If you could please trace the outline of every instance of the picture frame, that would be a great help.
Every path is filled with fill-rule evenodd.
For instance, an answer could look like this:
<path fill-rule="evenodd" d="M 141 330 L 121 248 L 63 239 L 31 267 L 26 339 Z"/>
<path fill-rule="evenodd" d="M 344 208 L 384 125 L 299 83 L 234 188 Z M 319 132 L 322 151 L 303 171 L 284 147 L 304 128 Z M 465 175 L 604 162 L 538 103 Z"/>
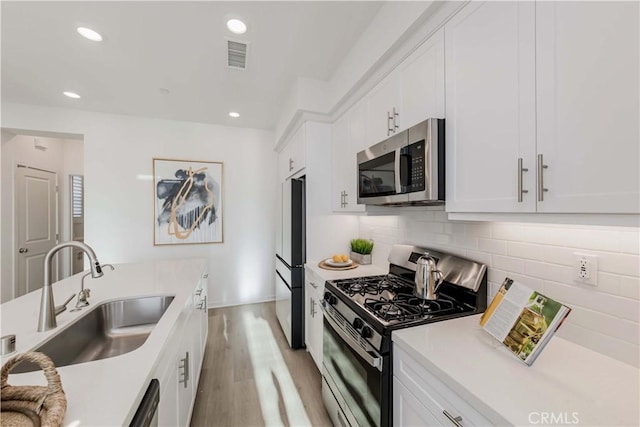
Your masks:
<path fill-rule="evenodd" d="M 154 246 L 196 244 L 223 243 L 223 162 L 153 158 L 153 192 L 154 214 Z"/>

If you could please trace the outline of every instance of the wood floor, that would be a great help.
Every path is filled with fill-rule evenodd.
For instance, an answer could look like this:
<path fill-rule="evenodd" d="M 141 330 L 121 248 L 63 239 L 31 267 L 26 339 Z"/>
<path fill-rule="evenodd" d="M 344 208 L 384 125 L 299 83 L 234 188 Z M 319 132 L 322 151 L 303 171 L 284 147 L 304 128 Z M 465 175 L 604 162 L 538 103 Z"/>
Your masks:
<path fill-rule="evenodd" d="M 209 335 L 194 410 L 190 426 L 254 426 L 277 425 L 292 426 L 296 425 L 328 426 L 332 425 L 322 401 L 321 392 L 321 375 L 311 357 L 305 350 L 293 350 L 289 348 L 275 314 L 274 302 L 213 309 L 209 311 Z"/>

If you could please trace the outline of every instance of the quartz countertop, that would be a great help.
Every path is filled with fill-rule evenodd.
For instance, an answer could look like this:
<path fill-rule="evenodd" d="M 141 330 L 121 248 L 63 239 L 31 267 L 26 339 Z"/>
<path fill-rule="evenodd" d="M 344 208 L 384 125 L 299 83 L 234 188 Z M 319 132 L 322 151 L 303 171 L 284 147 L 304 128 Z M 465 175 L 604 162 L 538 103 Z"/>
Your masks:
<path fill-rule="evenodd" d="M 568 424 L 588 426 L 640 425 L 640 382 L 639 369 L 556 336 L 552 338 L 532 366 L 528 367 L 479 326 L 479 314 L 396 331 L 392 333 L 393 345 L 400 347 L 465 400 L 488 418 L 504 425 L 544 425 L 540 422 L 544 413 L 558 417 L 553 424 Z"/>
<path fill-rule="evenodd" d="M 91 288 L 90 306 L 76 312 L 66 311 L 57 316 L 57 328 L 44 332 L 37 332 L 37 322 L 39 313 L 41 290 L 35 291 L 1 305 L 1 335 L 16 334 L 16 353 L 2 357 L 2 363 L 17 353 L 29 351 L 60 332 L 101 303 L 118 299 L 157 295 L 174 295 L 174 299 L 144 344 L 134 351 L 111 358 L 57 368 L 68 403 L 63 425 L 70 426 L 103 426 L 128 425 L 151 379 L 155 369 L 162 357 L 163 351 L 175 327 L 179 315 L 184 307 L 191 302 L 192 293 L 207 268 L 207 262 L 203 259 L 167 260 L 115 265 L 115 270 L 106 269 L 103 277 L 97 279 L 85 278 L 85 287 Z M 52 284 L 55 303 L 59 304 L 72 294 L 80 290 L 81 273 Z M 10 374 L 8 383 L 12 385 L 47 385 L 42 371 L 21 374 Z M 69 310 L 75 306 L 75 299 L 68 304 Z"/>

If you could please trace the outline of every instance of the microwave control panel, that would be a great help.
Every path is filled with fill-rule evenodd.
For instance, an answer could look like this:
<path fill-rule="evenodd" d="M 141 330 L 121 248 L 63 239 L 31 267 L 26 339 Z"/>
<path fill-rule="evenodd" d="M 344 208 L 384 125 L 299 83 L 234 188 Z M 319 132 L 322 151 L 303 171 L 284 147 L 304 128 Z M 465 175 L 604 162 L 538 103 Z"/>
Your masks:
<path fill-rule="evenodd" d="M 402 155 L 406 156 L 408 169 L 407 174 L 403 174 L 406 179 L 402 184 L 405 192 L 410 192 L 423 191 L 425 188 L 425 147 L 426 141 L 424 140 L 409 145 L 402 149 Z"/>

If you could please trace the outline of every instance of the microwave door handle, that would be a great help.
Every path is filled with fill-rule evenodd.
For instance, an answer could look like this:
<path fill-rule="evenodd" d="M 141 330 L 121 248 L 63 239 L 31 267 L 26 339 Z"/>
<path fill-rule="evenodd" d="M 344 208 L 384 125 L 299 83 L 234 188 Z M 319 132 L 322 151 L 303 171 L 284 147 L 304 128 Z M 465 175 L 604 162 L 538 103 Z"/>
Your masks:
<path fill-rule="evenodd" d="M 408 190 L 408 188 L 411 184 L 411 155 L 407 153 L 401 153 L 400 156 L 399 169 L 400 181 L 401 187 L 403 191 Z"/>
<path fill-rule="evenodd" d="M 401 157 L 402 147 L 395 150 L 394 168 L 395 190 L 395 194 L 402 194 L 401 166 Z"/>

